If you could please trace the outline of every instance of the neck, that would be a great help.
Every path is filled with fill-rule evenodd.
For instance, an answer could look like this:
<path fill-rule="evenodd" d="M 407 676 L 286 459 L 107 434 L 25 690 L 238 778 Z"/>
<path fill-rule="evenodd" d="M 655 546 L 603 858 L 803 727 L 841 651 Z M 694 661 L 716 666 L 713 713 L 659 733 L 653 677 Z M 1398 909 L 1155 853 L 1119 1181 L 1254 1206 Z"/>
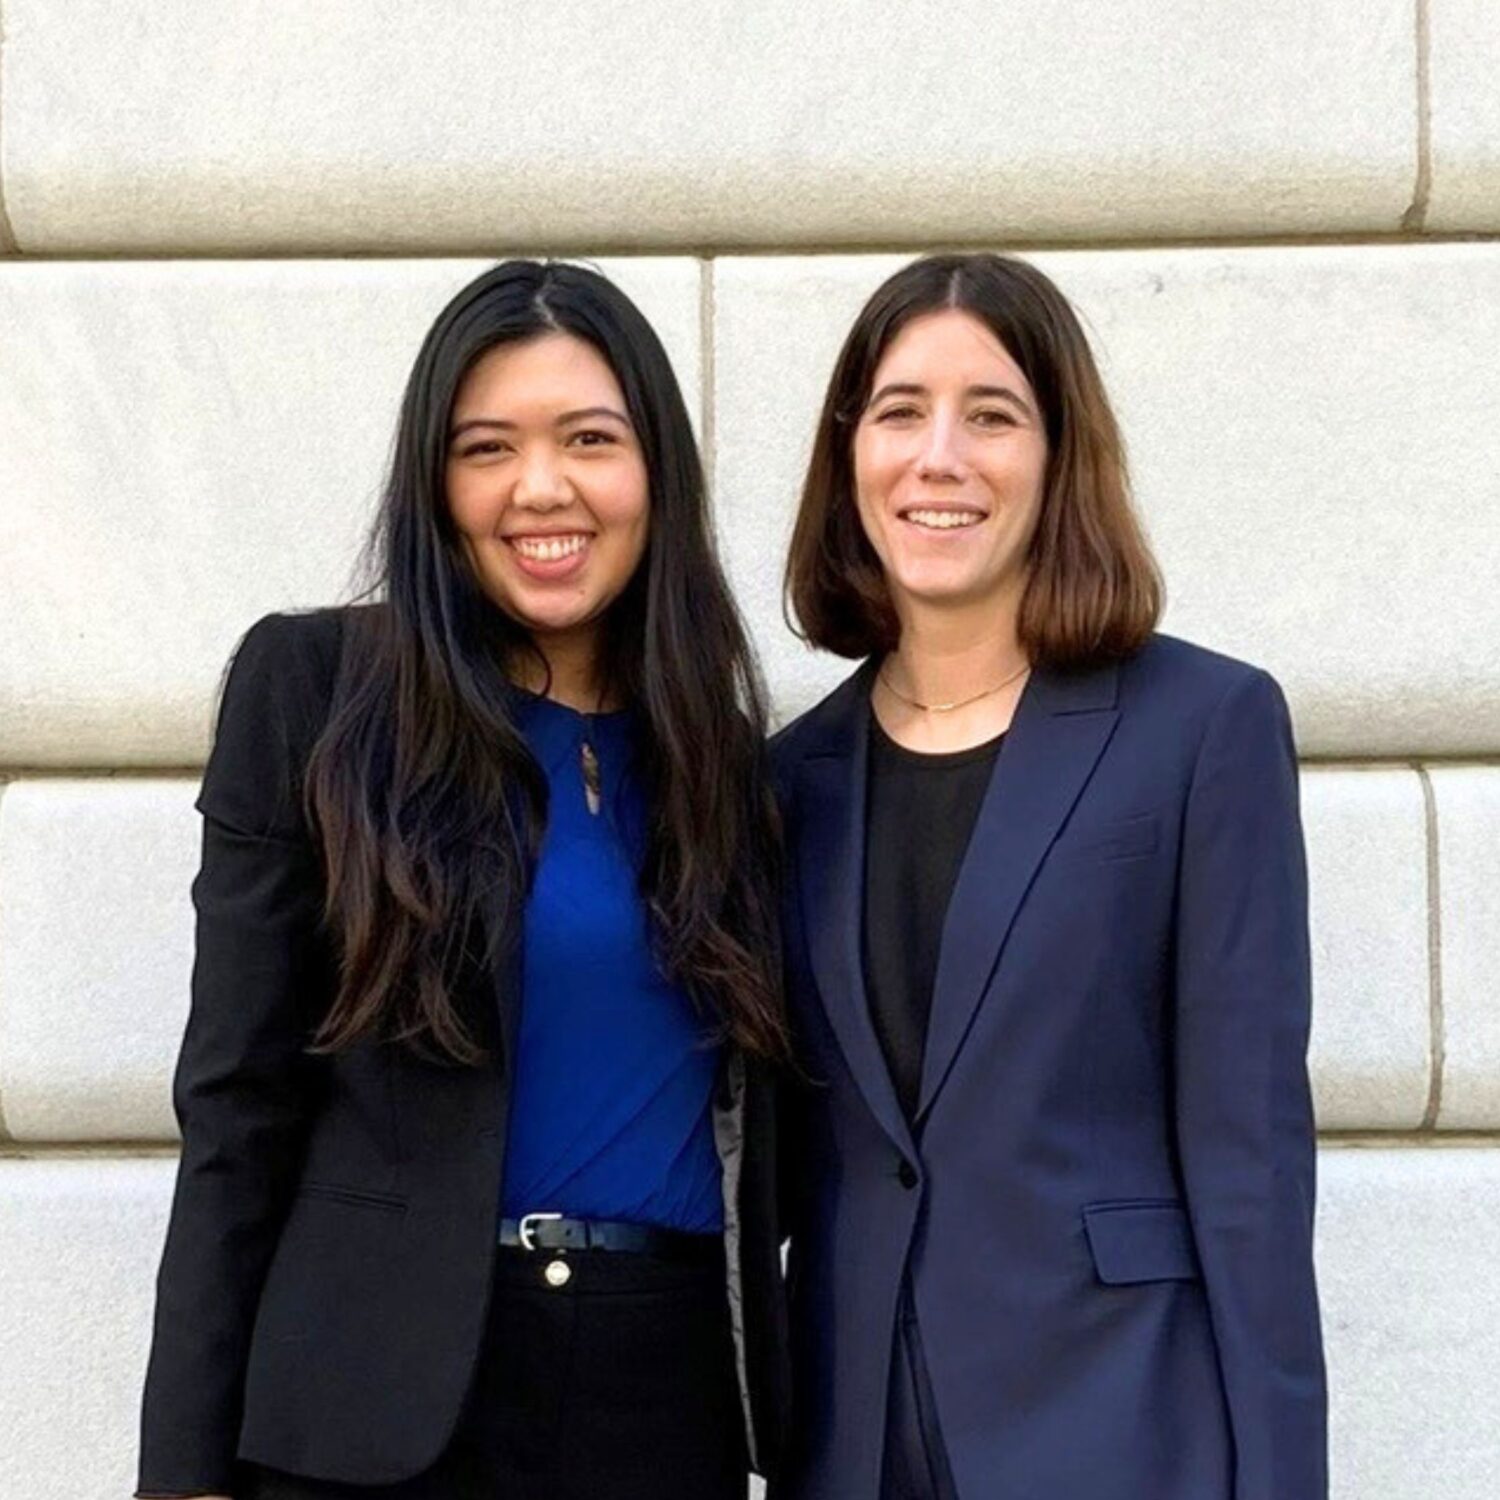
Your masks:
<path fill-rule="evenodd" d="M 553 700 L 588 714 L 615 706 L 605 701 L 604 685 L 601 679 L 598 631 L 592 626 L 569 631 L 534 635 L 531 640 L 547 666 L 545 672 L 535 656 L 529 653 L 518 656 L 511 669 L 515 680 L 530 691 L 544 692 Z"/>
<path fill-rule="evenodd" d="M 899 610 L 901 633 L 899 646 L 882 666 L 871 704 L 883 728 L 897 743 L 917 752 L 943 752 L 965 749 L 992 739 L 1008 728 L 1027 680 L 1026 659 L 1016 636 L 1016 609 L 1001 607 L 992 598 L 981 607 L 934 609 L 911 604 Z M 963 706 L 941 713 L 912 706 L 954 704 Z"/>
<path fill-rule="evenodd" d="M 945 610 L 914 606 L 901 612 L 901 640 L 886 667 L 895 683 L 910 697 L 927 704 L 957 702 L 993 687 L 1023 666 L 1026 658 L 1016 636 L 1016 610 L 996 607 L 991 601 L 984 609 Z"/>

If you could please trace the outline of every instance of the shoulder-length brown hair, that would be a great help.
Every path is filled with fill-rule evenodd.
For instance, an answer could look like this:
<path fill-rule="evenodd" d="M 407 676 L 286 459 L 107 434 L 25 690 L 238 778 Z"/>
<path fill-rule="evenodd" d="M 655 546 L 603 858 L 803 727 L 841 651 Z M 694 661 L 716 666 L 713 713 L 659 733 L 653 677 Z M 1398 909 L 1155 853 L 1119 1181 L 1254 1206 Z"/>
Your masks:
<path fill-rule="evenodd" d="M 1084 332 L 1067 299 L 1045 275 L 1025 262 L 990 252 L 926 256 L 902 268 L 878 288 L 860 312 L 839 355 L 821 413 L 788 557 L 784 593 L 793 630 L 812 645 L 856 659 L 896 648 L 900 630 L 879 560 L 864 533 L 854 500 L 853 439 L 881 358 L 901 329 L 916 317 L 954 307 L 968 313 L 991 329 L 1024 372 L 1041 406 L 1049 449 L 1041 506 L 1027 561 L 1029 576 L 1019 609 L 1018 640 L 1033 664 L 1067 668 L 1130 655 L 1147 640 L 1160 616 L 1164 596 L 1161 575 L 1131 504 L 1124 445 Z"/>

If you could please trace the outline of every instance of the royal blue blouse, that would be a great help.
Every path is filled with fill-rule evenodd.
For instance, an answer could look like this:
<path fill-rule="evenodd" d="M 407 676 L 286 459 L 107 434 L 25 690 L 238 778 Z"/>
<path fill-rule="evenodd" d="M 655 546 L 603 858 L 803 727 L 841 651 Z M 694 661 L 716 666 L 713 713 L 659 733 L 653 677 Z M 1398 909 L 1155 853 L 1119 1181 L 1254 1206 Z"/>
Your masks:
<path fill-rule="evenodd" d="M 647 913 L 636 885 L 645 850 L 648 808 L 631 758 L 640 720 L 634 710 L 588 716 L 540 695 L 515 694 L 515 721 L 547 778 L 550 799 L 547 825 L 523 919 L 522 991 L 502 1198 L 505 1217 L 544 1210 L 710 1233 L 722 1230 L 721 1169 L 713 1142 L 711 1107 L 720 1052 L 685 992 L 665 978 L 652 955 Z M 588 809 L 582 755 L 587 740 L 598 766 L 599 812 Z"/>

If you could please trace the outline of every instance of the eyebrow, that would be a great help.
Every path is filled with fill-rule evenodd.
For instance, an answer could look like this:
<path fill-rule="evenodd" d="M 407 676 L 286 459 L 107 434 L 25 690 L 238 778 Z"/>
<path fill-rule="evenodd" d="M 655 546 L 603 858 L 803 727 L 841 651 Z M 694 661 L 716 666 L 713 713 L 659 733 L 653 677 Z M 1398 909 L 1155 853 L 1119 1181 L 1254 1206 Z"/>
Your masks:
<path fill-rule="evenodd" d="M 1029 414 L 1032 408 L 1018 393 L 1007 387 L 994 385 L 974 385 L 967 388 L 964 393 L 966 397 L 973 398 L 980 397 L 1007 400 Z M 888 383 L 872 394 L 867 405 L 872 406 L 885 397 L 893 395 L 928 395 L 928 389 L 918 383 Z"/>
<path fill-rule="evenodd" d="M 615 409 L 604 405 L 567 411 L 557 416 L 553 425 L 559 428 L 581 420 L 603 417 L 614 420 L 628 428 L 630 424 L 628 417 Z M 450 431 L 450 441 L 454 441 L 471 429 L 486 428 L 504 430 L 514 430 L 518 424 L 507 420 L 495 418 L 473 418 L 459 424 Z"/>

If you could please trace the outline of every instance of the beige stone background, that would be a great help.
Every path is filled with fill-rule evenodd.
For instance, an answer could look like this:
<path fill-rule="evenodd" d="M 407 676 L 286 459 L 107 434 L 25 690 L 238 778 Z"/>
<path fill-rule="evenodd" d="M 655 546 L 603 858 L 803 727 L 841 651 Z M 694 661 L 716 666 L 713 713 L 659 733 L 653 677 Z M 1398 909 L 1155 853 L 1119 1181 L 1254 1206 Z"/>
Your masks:
<path fill-rule="evenodd" d="M 781 623 L 776 579 L 816 402 L 847 320 L 881 277 L 915 251 L 958 244 L 1033 254 L 1084 312 L 1128 435 L 1140 501 L 1169 579 L 1168 630 L 1265 664 L 1287 687 L 1298 729 L 1313 887 L 1316 1014 L 1312 1060 L 1322 1141 L 1318 1252 L 1330 1370 L 1335 1500 L 1491 1500 L 1500 1490 L 1500 235 L 1500 5 L 1489 0 L 861 0 L 661 0 L 548 6 L 438 0 L 0 0 L 0 1500 L 124 1497 L 132 1485 L 137 1395 L 175 1150 L 167 1083 L 187 1003 L 197 819 L 191 807 L 219 672 L 237 637 L 262 612 L 344 599 L 416 343 L 447 295 L 486 262 L 516 250 L 587 255 L 620 280 L 660 328 L 698 415 L 725 549 L 784 716 L 810 703 L 844 668 L 801 651 Z"/>

